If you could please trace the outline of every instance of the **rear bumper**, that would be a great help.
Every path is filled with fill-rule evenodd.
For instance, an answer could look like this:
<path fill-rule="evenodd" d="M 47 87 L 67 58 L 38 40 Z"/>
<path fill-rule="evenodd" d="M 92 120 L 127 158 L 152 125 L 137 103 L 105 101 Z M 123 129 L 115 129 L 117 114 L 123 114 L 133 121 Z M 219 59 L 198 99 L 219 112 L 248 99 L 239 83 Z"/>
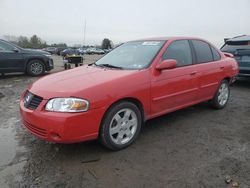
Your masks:
<path fill-rule="evenodd" d="M 52 142 L 61 143 L 72 143 L 95 139 L 98 138 L 99 128 L 103 114 L 104 114 L 104 108 L 89 110 L 88 112 L 78 113 L 67 113 L 49 112 L 44 110 L 44 106 L 47 101 L 43 100 L 39 106 L 36 110 L 32 110 L 25 108 L 22 99 L 20 105 L 20 113 L 22 118 L 23 126 L 32 134 L 41 139 Z"/>
<path fill-rule="evenodd" d="M 250 67 L 239 67 L 239 72 L 238 76 L 250 76 Z"/>

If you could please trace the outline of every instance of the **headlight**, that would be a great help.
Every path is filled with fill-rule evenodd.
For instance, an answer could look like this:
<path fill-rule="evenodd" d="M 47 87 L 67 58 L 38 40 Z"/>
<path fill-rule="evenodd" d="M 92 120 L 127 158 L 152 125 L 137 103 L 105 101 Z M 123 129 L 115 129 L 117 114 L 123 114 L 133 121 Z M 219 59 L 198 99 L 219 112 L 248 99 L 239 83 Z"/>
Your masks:
<path fill-rule="evenodd" d="M 87 100 L 76 98 L 55 98 L 50 100 L 49 100 L 47 104 L 46 105 L 45 109 L 48 111 L 63 112 L 83 112 L 88 110 L 89 108 L 89 103 Z"/>

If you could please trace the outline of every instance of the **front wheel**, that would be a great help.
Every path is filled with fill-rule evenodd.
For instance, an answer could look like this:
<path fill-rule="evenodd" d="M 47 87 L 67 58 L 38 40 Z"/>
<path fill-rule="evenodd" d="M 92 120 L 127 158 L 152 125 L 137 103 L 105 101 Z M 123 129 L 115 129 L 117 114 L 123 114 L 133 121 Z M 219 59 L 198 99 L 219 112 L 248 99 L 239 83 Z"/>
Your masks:
<path fill-rule="evenodd" d="M 142 120 L 142 116 L 140 111 L 136 105 L 130 102 L 121 102 L 112 107 L 106 114 L 102 123 L 100 133 L 100 140 L 103 145 L 112 150 L 120 150 L 125 148 L 130 145 L 135 141 L 139 134 L 141 129 Z"/>
<path fill-rule="evenodd" d="M 221 109 L 225 107 L 229 99 L 230 93 L 229 82 L 227 80 L 223 80 L 220 84 L 219 88 L 218 88 L 216 93 L 214 97 L 211 101 L 212 108 L 213 107 L 217 109 Z"/>
<path fill-rule="evenodd" d="M 45 71 L 45 68 L 43 62 L 40 60 L 32 60 L 28 62 L 27 67 L 27 73 L 32 76 L 38 76 L 42 75 Z"/>

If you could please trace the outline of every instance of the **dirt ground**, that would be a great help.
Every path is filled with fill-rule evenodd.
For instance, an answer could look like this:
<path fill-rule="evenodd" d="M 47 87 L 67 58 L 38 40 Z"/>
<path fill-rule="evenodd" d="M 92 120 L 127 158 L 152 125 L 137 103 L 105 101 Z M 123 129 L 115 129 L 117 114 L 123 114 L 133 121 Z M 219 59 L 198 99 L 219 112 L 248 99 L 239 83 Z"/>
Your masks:
<path fill-rule="evenodd" d="M 250 79 L 242 79 L 237 81 L 231 89 L 231 98 L 226 108 L 222 110 L 213 110 L 205 103 L 174 112 L 147 122 L 135 144 L 124 150 L 117 152 L 112 152 L 106 149 L 96 141 L 67 145 L 50 143 L 37 139 L 21 127 L 19 112 L 19 98 L 22 91 L 32 82 L 37 79 L 24 75 L 8 75 L 4 78 L 0 78 L 0 187 L 74 187 L 156 187 L 179 188 L 227 188 L 233 186 L 225 184 L 225 177 L 229 176 L 234 180 L 240 183 L 241 188 L 250 188 Z M 54 56 L 56 67 L 52 72 L 63 70 L 61 58 Z M 101 56 L 86 56 L 86 63 L 93 62 Z"/>

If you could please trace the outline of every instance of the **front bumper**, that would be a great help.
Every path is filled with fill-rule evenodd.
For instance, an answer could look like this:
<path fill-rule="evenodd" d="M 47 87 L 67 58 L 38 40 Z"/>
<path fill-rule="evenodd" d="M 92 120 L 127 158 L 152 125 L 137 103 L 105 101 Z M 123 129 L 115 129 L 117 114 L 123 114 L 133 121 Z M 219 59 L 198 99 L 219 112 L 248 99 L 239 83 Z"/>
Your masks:
<path fill-rule="evenodd" d="M 46 71 L 49 71 L 53 69 L 54 67 L 54 63 L 52 58 L 50 58 L 48 59 L 46 65 L 47 63 L 46 67 Z"/>
<path fill-rule="evenodd" d="M 21 99 L 20 106 L 20 111 L 22 119 L 23 125 L 28 131 L 37 137 L 47 141 L 55 142 L 60 143 L 71 143 L 84 141 L 88 140 L 92 140 L 98 138 L 99 130 L 100 123 L 105 110 L 102 108 L 90 110 L 88 112 L 74 113 L 69 113 L 49 112 L 44 110 L 44 107 L 48 100 L 43 100 L 36 110 L 31 110 L 24 107 L 24 103 Z"/>

